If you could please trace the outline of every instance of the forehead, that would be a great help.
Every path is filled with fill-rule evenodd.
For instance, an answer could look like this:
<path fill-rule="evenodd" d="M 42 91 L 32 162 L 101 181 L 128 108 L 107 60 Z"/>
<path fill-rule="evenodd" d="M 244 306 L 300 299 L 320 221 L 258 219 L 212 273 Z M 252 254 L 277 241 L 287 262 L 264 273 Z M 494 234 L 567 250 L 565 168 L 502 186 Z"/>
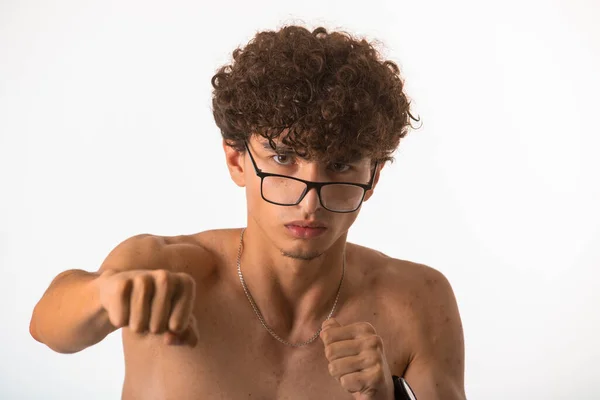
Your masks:
<path fill-rule="evenodd" d="M 295 149 L 287 145 L 283 144 L 281 138 L 273 139 L 271 143 L 268 139 L 258 135 L 254 135 L 249 139 L 254 149 L 265 152 L 290 153 L 295 153 Z M 330 161 L 338 162 L 365 163 L 369 163 L 371 159 L 360 154 L 356 155 L 349 155 L 343 155 L 335 160 L 328 160 Z M 320 158 L 302 157 L 308 161 L 321 162 L 325 161 Z M 272 144 L 276 147 L 273 148 Z"/>

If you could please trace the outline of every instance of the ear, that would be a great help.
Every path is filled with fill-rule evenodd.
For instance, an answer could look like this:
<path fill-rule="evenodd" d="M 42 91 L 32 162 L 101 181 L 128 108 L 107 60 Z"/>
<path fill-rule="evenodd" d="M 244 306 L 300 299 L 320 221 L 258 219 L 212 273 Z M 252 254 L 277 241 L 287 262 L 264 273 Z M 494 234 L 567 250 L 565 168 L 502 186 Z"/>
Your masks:
<path fill-rule="evenodd" d="M 380 163 L 382 164 L 378 164 L 377 169 L 374 176 L 372 188 L 365 193 L 364 203 L 365 202 L 373 195 L 376 186 L 379 180 L 381 171 L 385 165 L 385 163 Z"/>
<path fill-rule="evenodd" d="M 226 161 L 229 172 L 232 179 L 239 187 L 245 187 L 246 184 L 245 179 L 244 169 L 245 163 L 245 152 L 237 150 L 231 146 L 227 144 L 225 140 L 223 140 L 222 144 L 225 154 Z"/>

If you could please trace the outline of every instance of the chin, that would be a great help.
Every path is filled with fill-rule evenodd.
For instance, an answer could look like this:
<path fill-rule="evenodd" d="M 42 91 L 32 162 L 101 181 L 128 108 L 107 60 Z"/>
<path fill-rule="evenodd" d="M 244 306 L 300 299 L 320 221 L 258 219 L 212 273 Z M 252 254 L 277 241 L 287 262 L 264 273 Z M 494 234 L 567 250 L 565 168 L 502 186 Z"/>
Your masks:
<path fill-rule="evenodd" d="M 280 249 L 282 256 L 298 260 L 310 261 L 322 256 L 331 245 L 327 239 L 323 238 L 313 239 L 299 239 L 285 240 L 285 242 L 281 243 Z"/>
<path fill-rule="evenodd" d="M 291 258 L 293 259 L 307 261 L 311 261 L 321 256 L 324 252 L 312 250 L 293 250 L 291 251 L 281 250 L 281 254 L 285 257 Z"/>

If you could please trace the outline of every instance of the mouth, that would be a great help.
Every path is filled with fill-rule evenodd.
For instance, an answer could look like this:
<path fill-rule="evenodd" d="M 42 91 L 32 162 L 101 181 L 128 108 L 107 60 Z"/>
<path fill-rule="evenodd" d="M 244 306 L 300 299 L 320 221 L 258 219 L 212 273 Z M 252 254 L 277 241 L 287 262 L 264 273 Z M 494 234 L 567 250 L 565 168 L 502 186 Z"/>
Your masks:
<path fill-rule="evenodd" d="M 302 228 L 327 229 L 326 228 L 325 224 L 322 223 L 318 221 L 295 221 L 285 224 L 287 226 L 294 226 Z"/>
<path fill-rule="evenodd" d="M 325 225 L 321 223 L 313 221 L 295 221 L 284 225 L 288 231 L 293 237 L 303 239 L 308 239 L 317 237 L 322 235 L 327 229 Z"/>

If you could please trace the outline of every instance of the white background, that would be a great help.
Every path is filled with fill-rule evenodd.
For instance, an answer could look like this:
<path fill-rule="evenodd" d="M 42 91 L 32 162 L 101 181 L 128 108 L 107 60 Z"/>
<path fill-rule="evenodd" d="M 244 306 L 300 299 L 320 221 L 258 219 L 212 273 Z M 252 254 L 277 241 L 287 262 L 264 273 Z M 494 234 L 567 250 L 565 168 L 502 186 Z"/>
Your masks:
<path fill-rule="evenodd" d="M 385 169 L 374 198 L 364 206 L 349 239 L 396 257 L 427 264 L 443 272 L 453 285 L 463 319 L 466 345 L 466 388 L 469 399 L 600 399 L 600 296 L 597 291 L 600 259 L 600 164 L 599 83 L 600 59 L 600 4 L 597 0 L 525 1 L 328 1 L 240 1 L 202 3 L 198 1 L 11 1 L 0 1 L 0 325 L 0 399 L 118 399 L 124 374 L 120 334 L 114 334 L 96 346 L 74 355 L 58 355 L 28 336 L 30 313 L 54 276 L 68 268 L 96 270 L 109 251 L 124 238 L 140 233 L 171 235 L 245 225 L 244 193 L 230 181 L 210 108 L 210 77 L 236 46 L 245 44 L 258 30 L 279 28 L 284 22 L 338 28 L 382 42 L 382 53 L 401 66 L 407 90 L 424 125 L 404 139 L 393 164 Z"/>

